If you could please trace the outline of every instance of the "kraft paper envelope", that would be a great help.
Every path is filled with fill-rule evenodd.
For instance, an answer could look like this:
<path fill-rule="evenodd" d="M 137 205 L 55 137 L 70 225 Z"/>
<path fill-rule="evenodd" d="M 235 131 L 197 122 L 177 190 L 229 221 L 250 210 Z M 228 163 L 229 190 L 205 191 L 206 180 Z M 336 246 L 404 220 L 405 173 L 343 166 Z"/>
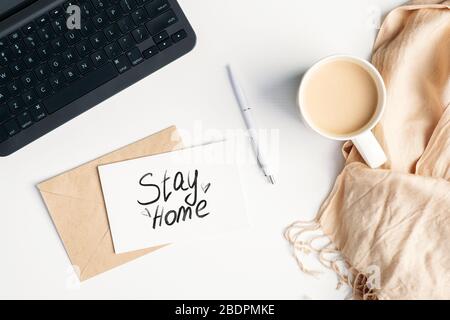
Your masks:
<path fill-rule="evenodd" d="M 72 170 L 39 184 L 38 188 L 42 196 L 71 261 L 75 268 L 81 281 L 83 281 L 106 271 L 161 248 L 162 246 L 141 250 L 130 253 L 115 255 L 101 188 L 97 166 L 172 151 L 181 147 L 181 140 L 175 127 L 169 128 Z"/>

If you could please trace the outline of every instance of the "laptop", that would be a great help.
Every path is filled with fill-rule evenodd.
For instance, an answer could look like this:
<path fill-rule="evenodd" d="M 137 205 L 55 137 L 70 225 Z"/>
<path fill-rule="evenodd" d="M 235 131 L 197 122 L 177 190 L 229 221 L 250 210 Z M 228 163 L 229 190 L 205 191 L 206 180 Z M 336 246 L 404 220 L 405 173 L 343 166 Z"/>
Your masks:
<path fill-rule="evenodd" d="M 196 42 L 196 35 L 176 0 L 0 0 L 0 157 L 9 155 L 124 89 L 167 65 L 192 50 Z"/>

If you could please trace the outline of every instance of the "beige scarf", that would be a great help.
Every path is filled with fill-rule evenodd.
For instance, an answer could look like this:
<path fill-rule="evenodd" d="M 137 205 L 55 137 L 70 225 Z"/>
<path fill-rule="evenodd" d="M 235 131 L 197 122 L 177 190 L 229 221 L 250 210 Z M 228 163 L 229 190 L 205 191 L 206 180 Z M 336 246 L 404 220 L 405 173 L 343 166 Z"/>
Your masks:
<path fill-rule="evenodd" d="M 388 87 L 388 100 L 386 114 L 374 132 L 388 154 L 389 162 L 380 170 L 370 170 L 350 142 L 343 149 L 347 162 L 330 195 L 321 208 L 317 220 L 309 223 L 297 222 L 286 230 L 286 237 L 292 245 L 295 256 L 303 272 L 314 273 L 306 268 L 302 260 L 303 254 L 316 253 L 323 264 L 332 269 L 339 275 L 339 283 L 352 285 L 354 298 L 373 299 L 450 299 L 450 107 L 450 1 L 422 1 L 412 2 L 394 10 L 386 17 L 375 44 L 373 58 L 374 64 L 380 71 Z M 321 237 L 312 232 L 321 229 L 330 241 L 328 245 L 319 245 Z"/>

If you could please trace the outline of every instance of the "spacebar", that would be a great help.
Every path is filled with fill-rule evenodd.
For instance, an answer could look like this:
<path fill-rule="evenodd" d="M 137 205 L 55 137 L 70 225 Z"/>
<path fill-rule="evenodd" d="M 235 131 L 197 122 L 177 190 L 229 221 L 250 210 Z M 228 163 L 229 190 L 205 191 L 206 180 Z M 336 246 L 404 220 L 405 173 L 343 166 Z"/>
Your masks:
<path fill-rule="evenodd" d="M 43 103 L 49 114 L 53 113 L 60 109 L 97 88 L 107 82 L 111 80 L 118 75 L 118 73 L 112 63 L 108 63 L 83 77 L 69 84 L 69 86 L 58 92 L 54 95 L 43 101 Z"/>

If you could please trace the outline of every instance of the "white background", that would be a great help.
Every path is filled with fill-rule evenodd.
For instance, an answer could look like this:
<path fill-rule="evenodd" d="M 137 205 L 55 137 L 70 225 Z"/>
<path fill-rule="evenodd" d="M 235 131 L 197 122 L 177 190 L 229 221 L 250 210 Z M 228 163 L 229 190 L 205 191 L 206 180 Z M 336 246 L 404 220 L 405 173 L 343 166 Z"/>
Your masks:
<path fill-rule="evenodd" d="M 319 58 L 336 53 L 344 53 L 369 58 L 376 31 L 371 21 L 375 18 L 371 15 L 378 10 L 384 14 L 404 1 L 396 0 L 179 0 L 198 35 L 198 43 L 193 52 L 9 157 L 0 159 L 0 298 L 74 298 L 217 299 L 342 299 L 348 293 L 344 290 L 336 291 L 336 276 L 325 269 L 322 277 L 314 278 L 300 273 L 282 235 L 284 228 L 294 221 L 313 218 L 342 167 L 340 145 L 318 137 L 304 128 L 299 119 L 294 97 L 303 71 Z M 245 233 L 204 243 L 178 244 L 151 254 L 80 284 L 76 281 L 67 256 L 35 186 L 39 182 L 169 126 L 175 124 L 189 137 L 204 138 L 214 129 L 225 130 L 243 128 L 242 119 L 229 86 L 224 67 L 228 61 L 240 70 L 245 91 L 255 108 L 255 119 L 260 129 L 278 129 L 279 134 L 277 186 L 273 187 L 267 184 L 256 167 L 242 178 L 252 228 Z M 316 266 L 314 257 L 310 257 L 305 262 Z"/>

